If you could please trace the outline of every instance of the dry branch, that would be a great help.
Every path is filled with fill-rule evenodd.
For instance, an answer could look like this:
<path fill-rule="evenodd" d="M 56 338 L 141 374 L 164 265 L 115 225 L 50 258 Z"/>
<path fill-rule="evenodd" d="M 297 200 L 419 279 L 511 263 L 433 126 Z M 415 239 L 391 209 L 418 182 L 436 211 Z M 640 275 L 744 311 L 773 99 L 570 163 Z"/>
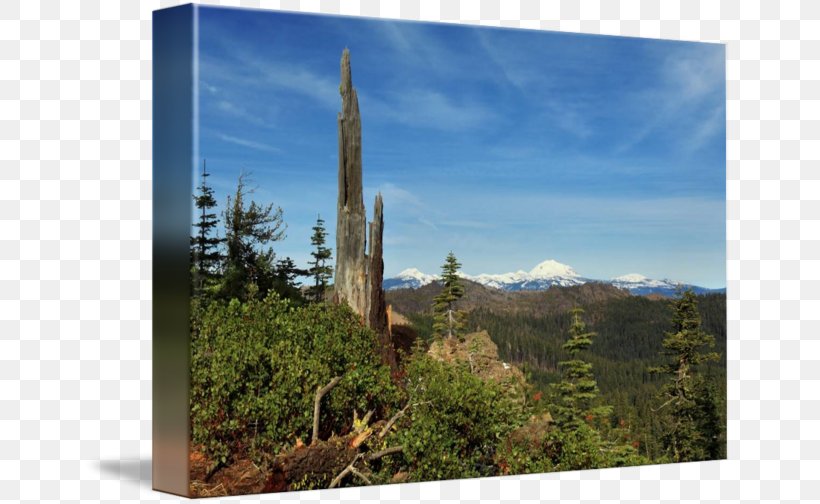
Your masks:
<path fill-rule="evenodd" d="M 371 453 L 367 455 L 367 461 L 373 461 L 389 455 L 399 453 L 403 451 L 403 446 L 394 446 L 380 451 Z"/>
<path fill-rule="evenodd" d="M 378 435 L 379 439 L 383 439 L 389 432 L 395 423 L 404 415 L 406 411 L 411 405 L 409 402 L 403 409 L 399 411 L 391 417 L 382 429 Z"/>
<path fill-rule="evenodd" d="M 372 481 L 354 467 L 351 467 L 350 472 L 365 481 L 368 485 L 373 485 Z"/>
<path fill-rule="evenodd" d="M 372 484 L 372 482 L 362 473 L 355 467 L 357 462 L 363 459 L 367 461 L 373 461 L 389 455 L 399 453 L 403 451 L 403 446 L 394 446 L 380 451 L 367 454 L 363 453 L 357 454 L 347 467 L 338 474 L 332 481 L 328 488 L 335 488 L 340 485 L 343 479 L 349 474 L 353 474 L 361 478 L 368 484 Z"/>
<path fill-rule="evenodd" d="M 336 488 L 340 484 L 344 477 L 353 471 L 355 463 L 361 458 L 363 454 L 358 453 L 351 463 L 334 478 L 328 488 Z"/>
<path fill-rule="evenodd" d="M 312 437 L 311 444 L 315 443 L 318 440 L 319 432 L 320 405 L 322 397 L 338 384 L 342 377 L 338 376 L 332 379 L 328 384 L 323 387 L 317 389 L 314 404 L 313 432 Z"/>

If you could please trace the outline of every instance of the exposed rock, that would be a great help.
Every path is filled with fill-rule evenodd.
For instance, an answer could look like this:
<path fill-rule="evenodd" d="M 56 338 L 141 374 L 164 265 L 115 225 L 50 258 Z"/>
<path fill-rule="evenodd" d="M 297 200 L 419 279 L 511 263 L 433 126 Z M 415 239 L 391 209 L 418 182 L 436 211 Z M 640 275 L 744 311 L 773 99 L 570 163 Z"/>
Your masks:
<path fill-rule="evenodd" d="M 432 342 L 427 354 L 439 361 L 456 363 L 461 362 L 468 364 L 472 373 L 486 381 L 491 380 L 505 385 L 512 396 L 523 402 L 526 388 L 526 381 L 522 372 L 515 366 L 499 360 L 497 347 L 486 330 L 465 335 L 462 342 L 457 338 L 449 338 Z"/>

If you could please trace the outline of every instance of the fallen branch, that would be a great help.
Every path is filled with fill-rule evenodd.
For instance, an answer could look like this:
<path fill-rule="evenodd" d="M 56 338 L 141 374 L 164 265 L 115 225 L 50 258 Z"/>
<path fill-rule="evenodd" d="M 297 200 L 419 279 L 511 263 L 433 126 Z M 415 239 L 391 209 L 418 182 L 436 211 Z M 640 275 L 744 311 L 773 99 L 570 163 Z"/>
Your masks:
<path fill-rule="evenodd" d="M 382 439 L 388 434 L 390 430 L 397 421 L 404 415 L 406 411 L 411 405 L 409 402 L 406 406 L 391 417 L 379 433 L 378 438 Z"/>
<path fill-rule="evenodd" d="M 377 452 L 371 453 L 367 455 L 367 461 L 373 461 L 392 454 L 399 453 L 403 451 L 403 446 L 394 446 Z"/>
<path fill-rule="evenodd" d="M 315 396 L 314 407 L 313 430 L 311 444 L 314 444 L 318 440 L 319 434 L 320 403 L 322 398 L 333 388 L 338 384 L 342 377 L 338 376 L 332 379 L 325 387 L 318 388 Z"/>
<path fill-rule="evenodd" d="M 363 480 L 369 485 L 373 485 L 372 481 L 354 467 L 351 467 L 350 471 L 352 474 L 357 476 Z"/>
<path fill-rule="evenodd" d="M 358 453 L 351 463 L 334 478 L 328 488 L 336 488 L 340 484 L 344 477 L 353 471 L 355 463 L 361 458 L 363 454 Z"/>

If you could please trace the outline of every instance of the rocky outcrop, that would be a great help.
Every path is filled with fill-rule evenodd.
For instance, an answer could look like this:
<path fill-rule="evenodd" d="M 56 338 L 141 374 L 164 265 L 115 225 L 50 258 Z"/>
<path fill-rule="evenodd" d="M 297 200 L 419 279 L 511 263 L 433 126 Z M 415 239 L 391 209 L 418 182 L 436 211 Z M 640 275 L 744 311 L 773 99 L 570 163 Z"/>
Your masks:
<path fill-rule="evenodd" d="M 523 403 L 525 399 L 526 380 L 522 372 L 515 366 L 500 360 L 497 346 L 492 340 L 487 330 L 466 334 L 461 342 L 456 338 L 451 338 L 435 341 L 431 344 L 427 354 L 432 358 L 443 362 L 454 363 L 464 363 L 468 365 L 471 373 L 486 381 L 493 381 L 504 385 L 507 393 L 518 402 Z"/>

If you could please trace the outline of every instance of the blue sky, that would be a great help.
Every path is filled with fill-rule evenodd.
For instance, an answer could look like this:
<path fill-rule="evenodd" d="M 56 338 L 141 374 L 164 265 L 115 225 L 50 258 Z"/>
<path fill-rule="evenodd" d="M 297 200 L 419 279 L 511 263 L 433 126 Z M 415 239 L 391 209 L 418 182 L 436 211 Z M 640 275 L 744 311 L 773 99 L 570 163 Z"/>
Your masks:
<path fill-rule="evenodd" d="M 725 110 L 724 45 L 711 44 L 323 16 L 199 7 L 200 157 L 206 158 L 221 207 L 242 169 L 252 174 L 255 200 L 283 207 L 288 238 L 273 246 L 278 256 L 290 256 L 303 266 L 309 258 L 311 229 L 319 213 L 327 222 L 329 244 L 335 245 L 339 62 L 343 48 L 350 48 L 353 82 L 358 91 L 363 131 L 363 173 L 366 209 L 371 217 L 374 195 L 380 190 L 385 202 L 385 274 L 389 277 L 410 266 L 435 274 L 451 249 L 469 274 L 528 270 L 547 258 L 569 264 L 582 276 L 601 279 L 636 272 L 655 278 L 669 278 L 709 287 L 725 287 Z"/>

